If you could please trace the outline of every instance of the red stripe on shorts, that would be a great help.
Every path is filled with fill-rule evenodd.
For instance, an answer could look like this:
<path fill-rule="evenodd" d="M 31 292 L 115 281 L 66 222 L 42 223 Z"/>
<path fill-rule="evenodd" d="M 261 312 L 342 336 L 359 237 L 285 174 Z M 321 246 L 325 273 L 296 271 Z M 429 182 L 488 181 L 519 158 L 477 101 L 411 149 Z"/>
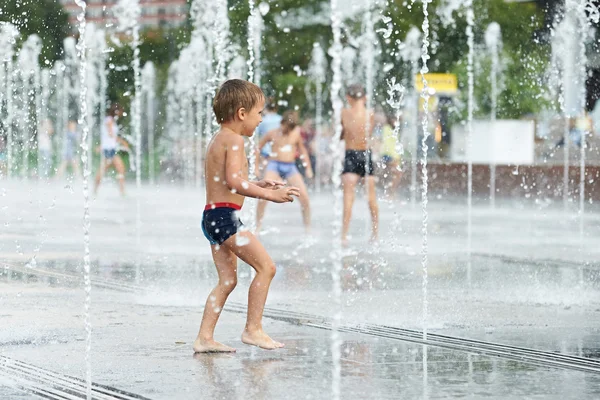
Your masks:
<path fill-rule="evenodd" d="M 241 210 L 241 206 L 234 203 L 224 202 L 220 202 L 216 203 L 206 204 L 204 211 L 219 208 L 232 208 L 236 210 Z"/>

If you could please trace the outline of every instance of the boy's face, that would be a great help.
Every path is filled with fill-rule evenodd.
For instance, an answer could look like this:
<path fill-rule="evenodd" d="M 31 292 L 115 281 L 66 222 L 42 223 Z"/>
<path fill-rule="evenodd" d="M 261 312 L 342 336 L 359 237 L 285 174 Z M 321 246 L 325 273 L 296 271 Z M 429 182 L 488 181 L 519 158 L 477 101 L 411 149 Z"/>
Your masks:
<path fill-rule="evenodd" d="M 248 137 L 252 137 L 257 127 L 262 121 L 262 115 L 265 105 L 265 100 L 263 99 L 252 109 L 248 112 L 244 112 L 243 125 L 243 130 L 242 134 Z"/>

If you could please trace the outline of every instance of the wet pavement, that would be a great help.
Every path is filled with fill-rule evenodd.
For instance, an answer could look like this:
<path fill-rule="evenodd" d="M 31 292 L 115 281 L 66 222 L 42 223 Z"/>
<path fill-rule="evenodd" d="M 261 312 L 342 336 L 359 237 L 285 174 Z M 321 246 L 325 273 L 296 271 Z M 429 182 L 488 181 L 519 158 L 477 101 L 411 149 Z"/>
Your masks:
<path fill-rule="evenodd" d="M 125 199 L 119 199 L 115 185 L 109 182 L 92 204 L 93 322 L 93 381 L 149 398 L 282 398 L 294 393 L 297 398 L 331 398 L 330 332 L 284 316 L 300 314 L 330 320 L 336 311 L 331 296 L 333 197 L 328 193 L 313 196 L 313 229 L 310 236 L 304 236 L 298 204 L 269 205 L 262 240 L 279 268 L 267 304 L 271 311 L 265 323 L 271 335 L 286 342 L 286 349 L 278 353 L 249 348 L 239 342 L 250 275 L 248 266 L 239 267 L 240 282 L 217 329 L 220 339 L 239 349 L 235 356 L 192 356 L 190 347 L 197 330 L 203 302 L 216 276 L 207 245 L 198 226 L 204 199 L 201 189 L 170 187 L 142 188 L 138 231 L 135 188 Z M 367 324 L 422 331 L 573 356 L 578 359 L 600 360 L 600 271 L 599 254 L 600 214 L 589 204 L 582 233 L 576 212 L 564 213 L 560 204 L 531 201 L 502 200 L 494 211 L 480 200 L 473 209 L 471 258 L 467 251 L 467 214 L 463 199 L 433 197 L 429 206 L 428 316 L 424 321 L 420 247 L 421 211 L 400 200 L 380 203 L 382 240 L 378 247 L 368 246 L 368 216 L 364 199 L 359 196 L 353 215 L 351 248 L 342 255 L 342 322 L 348 326 Z M 56 182 L 38 185 L 25 182 L 9 182 L 2 188 L 0 215 L 5 222 L 0 237 L 0 355 L 60 374 L 84 377 L 83 293 L 81 288 L 82 204 L 80 188 Z M 600 394 L 600 374 L 546 366 L 432 344 L 425 346 L 396 338 L 383 337 L 364 331 L 343 333 L 342 385 L 344 398 L 597 398 Z M 0 360 L 0 398 L 23 398 L 14 374 L 8 372 Z"/>

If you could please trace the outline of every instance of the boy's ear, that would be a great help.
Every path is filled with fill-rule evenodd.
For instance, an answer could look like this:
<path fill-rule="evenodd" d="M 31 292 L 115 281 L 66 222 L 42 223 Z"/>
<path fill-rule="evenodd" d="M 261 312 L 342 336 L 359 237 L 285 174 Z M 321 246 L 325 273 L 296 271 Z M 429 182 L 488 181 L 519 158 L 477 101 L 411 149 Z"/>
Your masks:
<path fill-rule="evenodd" d="M 245 118 L 247 113 L 245 108 L 243 107 L 242 107 L 237 110 L 237 116 L 239 120 L 243 121 Z"/>

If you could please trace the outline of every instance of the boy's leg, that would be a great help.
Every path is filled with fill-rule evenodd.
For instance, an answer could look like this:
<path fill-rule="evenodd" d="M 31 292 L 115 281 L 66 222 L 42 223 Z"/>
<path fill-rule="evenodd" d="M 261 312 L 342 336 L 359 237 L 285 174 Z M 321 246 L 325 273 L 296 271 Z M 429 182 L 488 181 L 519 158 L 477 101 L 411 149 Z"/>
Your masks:
<path fill-rule="evenodd" d="M 373 242 L 378 240 L 378 207 L 376 195 L 376 184 L 374 176 L 366 176 L 366 187 L 368 199 L 368 203 L 370 211 L 372 223 L 372 230 L 371 241 Z"/>
<path fill-rule="evenodd" d="M 303 179 L 301 174 L 296 174 L 289 177 L 287 182 L 292 186 L 299 188 L 299 199 L 306 233 L 309 233 L 310 229 L 311 222 L 310 203 L 306 186 Z"/>
<path fill-rule="evenodd" d="M 343 215 L 342 238 L 342 243 L 344 246 L 347 245 L 347 235 L 349 230 L 349 226 L 351 217 L 353 204 L 355 195 L 355 188 L 357 183 L 360 176 L 356 174 L 352 173 L 346 173 L 342 175 L 343 197 Z"/>
<path fill-rule="evenodd" d="M 193 347 L 195 352 L 234 352 L 234 349 L 215 341 L 213 337 L 215 327 L 228 295 L 232 292 L 237 283 L 237 258 L 230 250 L 223 246 L 211 245 L 213 259 L 219 276 L 219 281 L 216 287 L 212 290 L 207 299 L 199 332 Z"/>
<path fill-rule="evenodd" d="M 247 322 L 242 337 L 242 341 L 247 344 L 255 345 L 265 349 L 274 349 L 283 347 L 283 344 L 277 342 L 272 339 L 263 331 L 262 324 L 262 319 L 264 308 L 268 293 L 269 288 L 276 271 L 275 265 L 263 246 L 251 232 L 243 231 L 236 234 L 225 241 L 222 247 L 226 247 L 230 250 L 238 257 L 255 269 L 256 274 L 250 286 L 248 297 L 248 309 Z M 243 245 L 237 245 L 236 237 L 244 237 Z"/>

